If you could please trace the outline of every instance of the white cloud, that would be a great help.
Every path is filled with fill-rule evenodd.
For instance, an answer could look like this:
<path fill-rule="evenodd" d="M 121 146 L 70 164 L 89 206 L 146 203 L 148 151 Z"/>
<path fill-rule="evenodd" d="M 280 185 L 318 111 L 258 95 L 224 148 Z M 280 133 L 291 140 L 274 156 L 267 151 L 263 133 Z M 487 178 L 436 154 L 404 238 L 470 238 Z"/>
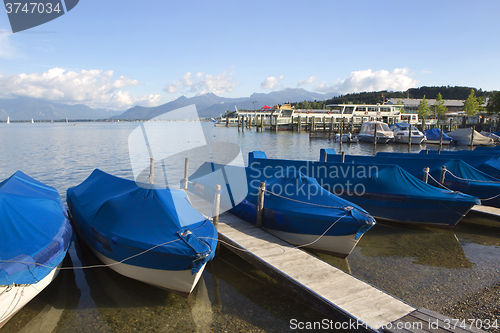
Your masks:
<path fill-rule="evenodd" d="M 355 93 L 365 91 L 377 91 L 381 90 L 398 91 L 404 91 L 411 87 L 415 87 L 418 83 L 418 81 L 411 78 L 408 68 L 397 68 L 390 72 L 386 70 L 373 71 L 370 69 L 351 72 L 346 79 L 337 81 L 333 86 L 333 90 L 344 94 L 347 93 Z"/>
<path fill-rule="evenodd" d="M 312 76 L 308 78 L 300 81 L 297 83 L 297 87 L 298 87 L 309 84 L 316 81 L 318 78 L 316 76 Z"/>
<path fill-rule="evenodd" d="M 9 36 L 13 35 L 6 30 L 0 30 L 0 59 L 13 59 L 19 56 L 19 52 L 18 51 L 12 44 L 9 39 Z"/>
<path fill-rule="evenodd" d="M 215 76 L 199 72 L 194 76 L 190 71 L 183 75 L 181 79 L 166 84 L 164 89 L 167 93 L 172 94 L 179 92 L 200 95 L 208 93 L 213 93 L 217 95 L 221 95 L 227 92 L 234 91 L 235 87 L 240 83 L 234 81 L 231 73 L 225 71 Z"/>
<path fill-rule="evenodd" d="M 278 77 L 279 78 L 271 76 L 266 78 L 264 82 L 261 83 L 261 87 L 264 89 L 271 90 L 279 88 L 282 88 L 282 85 L 280 81 L 282 80 L 284 76 L 282 75 Z"/>
<path fill-rule="evenodd" d="M 19 96 L 23 96 L 48 100 L 72 104 L 82 103 L 92 107 L 104 107 L 114 109 L 123 109 L 136 105 L 151 106 L 158 105 L 163 95 L 131 96 L 130 91 L 122 91 L 123 88 L 136 86 L 140 84 L 138 81 L 122 76 L 113 81 L 113 70 L 104 71 L 95 69 L 91 70 L 82 70 L 79 72 L 71 71 L 67 71 L 61 68 L 53 68 L 40 75 L 36 73 L 27 74 L 23 73 L 4 76 L 0 73 L 0 98 L 9 98 Z"/>

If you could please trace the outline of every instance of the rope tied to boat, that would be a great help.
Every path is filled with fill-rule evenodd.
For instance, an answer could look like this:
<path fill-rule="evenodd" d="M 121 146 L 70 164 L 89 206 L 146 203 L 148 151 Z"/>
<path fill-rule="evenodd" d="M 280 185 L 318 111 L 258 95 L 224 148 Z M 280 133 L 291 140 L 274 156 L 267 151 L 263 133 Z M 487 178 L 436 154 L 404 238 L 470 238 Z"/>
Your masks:
<path fill-rule="evenodd" d="M 181 240 L 180 238 L 160 244 L 154 246 L 141 252 L 124 259 L 120 260 L 120 261 L 109 264 L 103 264 L 87 266 L 71 267 L 61 267 L 45 265 L 40 263 L 27 262 L 11 260 L 0 260 L 0 262 L 11 263 L 19 263 L 28 265 L 32 265 L 44 267 L 52 269 L 62 270 L 73 269 L 80 269 L 97 268 L 101 268 L 108 267 L 124 263 L 124 262 L 141 255 L 153 250 L 158 247 L 173 243 Z"/>
<path fill-rule="evenodd" d="M 428 176 L 438 184 L 445 189 L 454 193 L 463 193 L 459 191 L 455 191 L 448 188 L 435 179 L 429 172 L 426 172 L 424 171 Z M 484 201 L 486 201 L 494 199 L 500 196 L 500 193 L 492 197 L 483 199 L 479 198 L 479 200 Z M 451 171 L 445 170 L 448 172 L 453 176 L 456 178 L 464 180 L 466 180 L 458 177 L 457 177 L 450 172 Z M 485 182 L 487 182 L 486 180 Z M 462 213 L 461 215 L 463 215 Z"/>
<path fill-rule="evenodd" d="M 453 174 L 450 170 L 446 169 L 445 172 L 446 172 L 453 176 L 454 178 L 465 181 L 482 182 L 487 183 L 500 184 L 500 181 L 493 181 L 483 180 L 467 179 L 459 177 Z"/>
<path fill-rule="evenodd" d="M 276 193 L 270 191 L 266 189 L 264 191 L 275 196 L 286 199 L 292 201 L 304 204 L 320 207 L 325 208 L 337 209 L 345 211 L 350 211 L 354 208 L 351 206 L 336 207 L 334 206 L 322 205 L 309 202 L 305 202 L 300 200 L 294 199 L 280 195 Z"/>

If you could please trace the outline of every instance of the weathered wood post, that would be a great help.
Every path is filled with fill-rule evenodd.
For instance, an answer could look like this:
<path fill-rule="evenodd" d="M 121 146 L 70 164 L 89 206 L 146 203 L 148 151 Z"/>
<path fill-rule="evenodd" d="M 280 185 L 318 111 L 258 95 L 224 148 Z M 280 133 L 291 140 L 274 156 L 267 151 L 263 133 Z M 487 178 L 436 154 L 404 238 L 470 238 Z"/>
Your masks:
<path fill-rule="evenodd" d="M 238 132 L 240 132 L 240 117 L 241 116 L 237 115 L 237 122 Z"/>
<path fill-rule="evenodd" d="M 424 170 L 423 181 L 426 183 L 428 183 L 428 177 L 430 169 L 429 167 L 424 167 L 423 172 Z"/>
<path fill-rule="evenodd" d="M 260 229 L 262 225 L 263 213 L 264 204 L 265 186 L 265 182 L 260 182 L 258 197 L 257 214 L 257 219 L 256 226 Z"/>
<path fill-rule="evenodd" d="M 189 158 L 185 158 L 185 167 L 184 172 L 183 185 L 183 189 L 186 190 L 187 190 L 188 186 L 188 172 L 189 162 Z"/>
<path fill-rule="evenodd" d="M 374 128 L 374 145 L 376 148 L 377 142 L 377 124 L 375 121 Z"/>
<path fill-rule="evenodd" d="M 413 125 L 409 124 L 409 128 L 408 139 L 409 137 L 408 149 L 410 152 L 411 148 L 412 132 L 412 126 Z"/>
<path fill-rule="evenodd" d="M 444 164 L 441 168 L 440 181 L 441 184 L 444 184 L 446 172 L 447 170 L 445 165 Z"/>
<path fill-rule="evenodd" d="M 334 116 L 332 115 L 330 119 L 330 135 L 334 135 L 334 131 L 333 126 L 334 128 Z"/>
<path fill-rule="evenodd" d="M 224 126 L 229 127 L 229 114 L 226 114 L 226 125 Z"/>
<path fill-rule="evenodd" d="M 452 118 L 450 118 L 449 127 L 449 131 L 452 131 Z"/>
<path fill-rule="evenodd" d="M 442 148 L 443 134 L 443 126 L 441 126 L 440 129 L 440 138 L 439 145 L 438 154 L 440 154 Z"/>
<path fill-rule="evenodd" d="M 343 132 L 344 118 L 342 118 L 342 121 L 339 133 L 340 139 L 339 145 L 339 150 L 342 151 L 342 143 L 343 139 L 342 141 Z"/>
<path fill-rule="evenodd" d="M 475 126 L 472 126 L 471 135 L 470 144 L 472 150 L 473 147 L 473 142 L 474 138 Z"/>
<path fill-rule="evenodd" d="M 327 153 L 325 150 L 323 153 L 322 160 L 323 162 L 327 162 Z"/>
<path fill-rule="evenodd" d="M 315 129 L 315 118 L 316 117 L 312 116 L 311 119 L 310 131 L 313 132 Z"/>
<path fill-rule="evenodd" d="M 150 174 L 149 178 L 150 184 L 154 184 L 154 158 L 150 158 Z"/>
<path fill-rule="evenodd" d="M 219 218 L 220 208 L 220 199 L 221 185 L 216 184 L 214 192 L 215 194 L 214 205 L 214 209 L 213 222 L 214 226 L 217 226 Z"/>
<path fill-rule="evenodd" d="M 301 117 L 299 114 L 297 122 L 297 132 L 299 133 L 301 132 L 301 128 L 302 124 L 301 126 L 302 120 L 301 122 Z"/>
<path fill-rule="evenodd" d="M 423 117 L 422 120 L 422 131 L 426 130 L 425 129 L 425 117 Z"/>
<path fill-rule="evenodd" d="M 345 153 L 343 150 L 341 153 L 341 162 L 344 163 L 345 161 Z"/>

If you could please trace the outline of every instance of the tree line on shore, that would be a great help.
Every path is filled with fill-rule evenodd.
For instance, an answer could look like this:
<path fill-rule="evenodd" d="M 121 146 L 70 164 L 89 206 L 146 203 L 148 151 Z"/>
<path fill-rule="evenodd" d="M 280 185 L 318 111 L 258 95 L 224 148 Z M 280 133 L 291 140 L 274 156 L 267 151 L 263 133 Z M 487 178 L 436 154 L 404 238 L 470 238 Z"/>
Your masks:
<path fill-rule="evenodd" d="M 430 87 L 425 86 L 417 88 L 411 88 L 406 91 L 393 92 L 388 91 L 366 92 L 348 94 L 322 101 L 304 101 L 291 104 L 297 109 L 322 109 L 329 104 L 372 104 L 383 103 L 389 98 L 396 98 L 400 100 L 405 98 L 418 99 L 422 99 L 419 105 L 418 113 L 422 117 L 426 117 L 431 115 L 431 109 L 427 99 L 436 99 L 432 112 L 434 116 L 441 118 L 448 111 L 443 100 L 465 100 L 464 105 L 464 110 L 468 116 L 473 116 L 479 112 L 486 111 L 490 114 L 500 114 L 500 91 L 485 91 L 471 87 L 452 86 L 436 86 Z M 482 106 L 488 97 L 488 103 L 485 108 Z M 402 104 L 399 100 L 398 104 Z"/>

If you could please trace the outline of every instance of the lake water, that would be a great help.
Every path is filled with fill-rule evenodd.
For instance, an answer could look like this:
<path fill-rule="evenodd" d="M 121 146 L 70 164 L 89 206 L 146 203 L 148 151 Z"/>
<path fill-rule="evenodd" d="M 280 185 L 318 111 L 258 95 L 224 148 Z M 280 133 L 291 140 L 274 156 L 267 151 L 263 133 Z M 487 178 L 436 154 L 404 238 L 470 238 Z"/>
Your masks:
<path fill-rule="evenodd" d="M 321 321 L 324 316 L 294 296 L 286 289 L 221 246 L 215 259 L 209 264 L 193 294 L 187 299 L 121 276 L 108 269 L 85 269 L 63 270 L 55 281 L 8 322 L 1 332 L 236 332 L 284 332 L 290 330 L 290 320 L 307 321 Z M 322 259 L 396 296 L 412 305 L 444 313 L 463 298 L 500 282 L 500 223 L 466 217 L 452 230 L 379 224 L 366 233 L 346 260 L 318 253 Z M 122 122 L 118 123 L 68 123 L 0 124 L 0 181 L 19 170 L 57 189 L 64 200 L 67 189 L 80 183 L 96 168 L 121 177 L 133 179 L 135 171 L 129 156 L 129 136 L 141 123 Z M 218 146 L 230 160 L 241 153 L 245 161 L 249 151 L 262 150 L 271 158 L 307 159 L 318 160 L 320 148 L 338 148 L 339 144 L 326 139 L 310 139 L 307 133 L 239 131 L 235 128 L 216 128 L 210 123 L 202 123 L 204 138 L 195 135 L 192 123 L 156 123 L 152 129 L 161 134 L 155 144 L 166 151 L 177 152 L 179 135 L 193 134 L 190 168 L 191 173 L 213 151 L 199 154 L 205 142 L 220 141 L 234 144 Z M 184 162 L 182 154 L 174 154 L 170 159 L 155 163 L 155 183 L 168 178 L 172 184 L 182 177 Z M 76 241 L 72 244 L 65 265 L 79 267 L 92 265 L 97 259 Z M 343 144 L 343 150 L 351 154 L 373 155 L 376 149 L 370 143 Z M 408 151 L 407 145 L 379 145 L 377 151 Z M 421 147 L 413 146 L 412 151 L 417 152 Z M 147 153 L 143 160 L 148 164 Z"/>

